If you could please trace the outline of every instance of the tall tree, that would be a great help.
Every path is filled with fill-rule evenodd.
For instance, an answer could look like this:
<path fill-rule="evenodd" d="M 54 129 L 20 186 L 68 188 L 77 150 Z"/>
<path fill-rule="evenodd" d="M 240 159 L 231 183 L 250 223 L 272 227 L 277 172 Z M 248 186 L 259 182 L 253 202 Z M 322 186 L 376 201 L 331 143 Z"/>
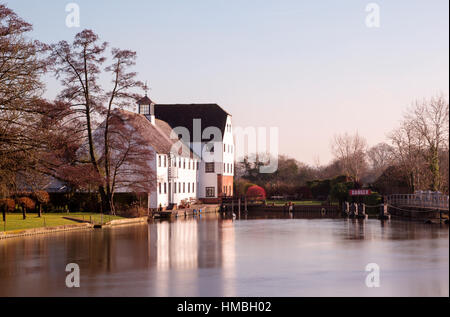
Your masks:
<path fill-rule="evenodd" d="M 16 179 L 17 173 L 26 170 L 30 173 L 35 162 L 35 152 L 40 146 L 40 141 L 37 136 L 35 123 L 39 120 L 39 111 L 38 102 L 44 90 L 44 86 L 40 77 L 46 72 L 49 60 L 44 58 L 44 53 L 47 48 L 44 44 L 29 39 L 27 35 L 32 29 L 31 25 L 19 17 L 10 9 L 0 3 L 0 196 L 7 196 L 17 185 Z"/>
<path fill-rule="evenodd" d="M 55 71 L 57 76 L 61 81 L 64 88 L 59 95 L 59 101 L 66 103 L 73 112 L 79 114 L 78 118 L 82 120 L 85 133 L 88 156 L 88 164 L 92 166 L 92 170 L 100 176 L 101 182 L 98 188 L 101 197 L 103 210 L 107 212 L 111 210 L 111 202 L 113 194 L 113 172 L 111 168 L 110 143 L 112 110 L 117 107 L 123 107 L 134 103 L 136 96 L 132 90 L 143 85 L 136 78 L 136 73 L 128 70 L 135 65 L 136 53 L 126 50 L 112 49 L 111 64 L 102 69 L 106 59 L 105 54 L 108 46 L 106 42 L 101 43 L 97 34 L 90 30 L 84 30 L 77 34 L 72 44 L 62 41 L 52 46 L 52 56 L 56 64 Z M 104 89 L 99 83 L 100 75 L 110 75 L 112 79 L 112 88 Z M 105 122 L 101 126 L 103 138 L 101 146 L 94 139 L 94 132 L 99 126 L 99 122 Z M 100 151 L 96 148 L 100 146 Z"/>
<path fill-rule="evenodd" d="M 449 103 L 443 96 L 439 96 L 420 102 L 416 102 L 410 112 L 406 115 L 406 119 L 410 122 L 417 135 L 427 146 L 426 157 L 432 178 L 431 187 L 432 190 L 436 191 L 441 189 L 441 178 L 439 169 L 440 165 L 440 160 L 439 153 L 444 148 L 448 148 L 449 134 Z"/>
<path fill-rule="evenodd" d="M 154 155 L 145 134 L 146 132 L 141 130 L 141 122 L 138 121 L 148 119 L 139 118 L 136 114 L 116 109 L 109 114 L 109 119 L 102 123 L 101 127 L 94 132 L 94 140 L 99 143 L 97 147 L 103 155 L 99 157 L 99 161 L 105 168 L 105 174 L 107 178 L 107 193 L 110 197 L 109 201 L 111 210 L 115 214 L 114 201 L 114 196 L 116 191 L 142 193 L 148 193 L 154 190 L 155 175 L 151 168 L 150 162 L 154 159 Z M 104 125 L 109 124 L 108 142 L 101 144 L 105 139 L 105 132 Z M 102 147 L 107 145 L 107 151 Z"/>
<path fill-rule="evenodd" d="M 396 129 L 389 134 L 389 138 L 394 148 L 393 155 L 393 159 L 400 168 L 403 174 L 407 176 L 408 184 L 409 188 L 414 191 L 423 186 L 424 182 L 423 168 L 424 162 L 423 158 L 424 148 L 424 144 L 417 134 L 413 126 L 410 121 L 404 121 L 399 128 Z"/>
<path fill-rule="evenodd" d="M 342 167 L 346 175 L 353 178 L 355 181 L 359 181 L 367 166 L 366 154 L 367 148 L 367 144 L 366 140 L 357 133 L 350 135 L 347 133 L 344 134 L 335 136 L 331 146 L 336 159 L 340 161 Z"/>
<path fill-rule="evenodd" d="M 371 181 L 375 180 L 392 164 L 393 148 L 389 145 L 385 143 L 380 143 L 370 148 L 367 152 L 367 155 L 370 167 L 369 177 Z"/>

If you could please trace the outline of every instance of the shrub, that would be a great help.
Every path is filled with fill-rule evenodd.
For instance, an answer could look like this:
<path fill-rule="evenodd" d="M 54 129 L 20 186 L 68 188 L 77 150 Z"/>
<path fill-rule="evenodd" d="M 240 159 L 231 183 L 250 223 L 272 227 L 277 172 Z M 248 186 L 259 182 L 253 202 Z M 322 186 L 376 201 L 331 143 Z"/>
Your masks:
<path fill-rule="evenodd" d="M 31 198 L 27 197 L 21 197 L 17 199 L 17 203 L 22 207 L 28 210 L 34 209 L 35 207 L 35 203 Z"/>
<path fill-rule="evenodd" d="M 382 197 L 379 193 L 375 192 L 371 192 L 373 193 L 369 196 L 366 196 L 364 199 L 364 203 L 367 205 L 371 206 L 375 206 L 381 204 L 382 202 Z"/>
<path fill-rule="evenodd" d="M 336 200 L 340 203 L 342 203 L 349 200 L 349 188 L 343 183 L 337 183 L 331 188 L 330 195 L 332 199 Z"/>
<path fill-rule="evenodd" d="M 256 185 L 252 185 L 254 186 L 249 187 L 246 195 L 247 199 L 252 200 L 265 200 L 266 198 L 266 194 L 265 190 L 261 187 Z"/>
<path fill-rule="evenodd" d="M 0 199 L 0 209 L 2 208 L 6 208 L 6 212 L 11 212 L 15 210 L 16 205 L 14 200 L 9 198 L 5 198 L 7 199 Z"/>
<path fill-rule="evenodd" d="M 50 195 L 45 191 L 36 191 L 33 195 L 34 198 L 41 204 L 45 204 L 49 203 L 50 199 Z"/>
<path fill-rule="evenodd" d="M 302 186 L 297 188 L 297 192 L 299 196 L 300 199 L 312 199 L 313 197 L 310 188 L 306 186 Z"/>

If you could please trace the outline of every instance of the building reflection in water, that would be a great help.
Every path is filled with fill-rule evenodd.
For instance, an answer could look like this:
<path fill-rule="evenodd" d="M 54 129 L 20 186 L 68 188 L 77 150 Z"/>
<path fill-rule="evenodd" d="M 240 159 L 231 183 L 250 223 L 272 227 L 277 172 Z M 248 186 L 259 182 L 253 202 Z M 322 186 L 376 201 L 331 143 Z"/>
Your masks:
<path fill-rule="evenodd" d="M 236 253 L 235 232 L 235 228 L 233 220 L 223 220 L 218 224 L 222 227 L 220 231 L 222 235 L 222 267 L 223 289 L 223 296 L 229 297 L 233 297 L 237 296 L 236 293 Z"/>
<path fill-rule="evenodd" d="M 156 284 L 151 287 L 155 288 L 156 296 L 185 296 L 189 294 L 193 296 L 206 295 L 205 289 L 208 289 L 208 294 L 218 296 L 230 296 L 234 295 L 235 263 L 235 249 L 234 224 L 232 220 L 220 220 L 216 217 L 203 219 L 199 218 L 183 219 L 172 221 L 161 221 L 149 226 L 149 258 L 152 266 L 157 270 L 152 274 Z M 217 276 L 218 282 L 206 286 L 201 284 L 202 274 L 209 274 L 215 270 L 222 272 Z"/>
<path fill-rule="evenodd" d="M 193 219 L 186 220 L 181 220 L 170 223 L 166 221 L 156 223 L 154 227 L 156 232 L 156 261 L 156 266 L 159 271 L 167 270 L 172 268 L 177 269 L 193 269 L 198 267 L 198 229 L 197 220 Z M 152 231 L 150 231 L 150 240 L 152 243 Z M 151 243 L 149 247 L 153 247 Z M 152 253 L 150 249 L 150 254 Z"/>

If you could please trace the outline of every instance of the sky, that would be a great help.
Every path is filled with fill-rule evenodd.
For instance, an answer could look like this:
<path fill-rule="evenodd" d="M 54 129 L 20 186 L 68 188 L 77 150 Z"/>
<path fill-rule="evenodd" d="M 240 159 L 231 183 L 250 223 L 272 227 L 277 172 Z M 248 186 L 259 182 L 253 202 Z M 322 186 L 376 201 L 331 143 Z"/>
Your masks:
<path fill-rule="evenodd" d="M 233 125 L 243 127 L 277 127 L 279 131 L 279 152 L 288 155 L 308 164 L 327 164 L 332 158 L 330 143 L 335 134 L 359 132 L 372 145 L 385 141 L 389 132 L 398 126 L 403 114 L 414 100 L 444 94 L 448 99 L 449 75 L 449 0 L 344 1 L 326 0 L 315 1 L 285 0 L 169 0 L 151 1 L 145 0 L 45 1 L 11 0 L 3 2 L 35 27 L 31 36 L 46 43 L 55 43 L 61 40 L 71 41 L 75 34 L 86 28 L 93 30 L 112 47 L 135 50 L 138 56 L 136 69 L 141 80 L 149 82 L 151 99 L 157 103 L 217 103 L 233 116 Z M 80 9 L 80 28 L 66 27 L 66 5 L 72 2 L 78 4 Z M 366 7 L 370 2 L 379 6 L 379 27 L 367 28 L 366 19 L 374 11 L 366 12 Z M 46 98 L 55 98 L 59 88 L 55 79 L 48 77 Z"/>

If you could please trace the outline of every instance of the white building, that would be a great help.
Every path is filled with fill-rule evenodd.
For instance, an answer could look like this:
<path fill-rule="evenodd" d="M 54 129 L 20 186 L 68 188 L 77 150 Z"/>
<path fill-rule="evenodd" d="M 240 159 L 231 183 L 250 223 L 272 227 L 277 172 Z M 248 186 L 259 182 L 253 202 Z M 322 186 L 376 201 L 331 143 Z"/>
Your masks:
<path fill-rule="evenodd" d="M 155 159 L 151 166 L 156 173 L 156 190 L 149 194 L 149 208 L 167 207 L 173 204 L 178 205 L 187 200 L 200 200 L 206 203 L 218 203 L 222 197 L 233 195 L 234 166 L 234 143 L 232 125 L 232 117 L 216 104 L 203 104 L 169 105 L 155 104 L 147 96 L 138 101 L 138 112 L 135 116 L 135 120 L 146 120 L 145 124 L 139 124 L 145 128 L 140 131 L 151 137 L 146 138 L 155 154 Z"/>

